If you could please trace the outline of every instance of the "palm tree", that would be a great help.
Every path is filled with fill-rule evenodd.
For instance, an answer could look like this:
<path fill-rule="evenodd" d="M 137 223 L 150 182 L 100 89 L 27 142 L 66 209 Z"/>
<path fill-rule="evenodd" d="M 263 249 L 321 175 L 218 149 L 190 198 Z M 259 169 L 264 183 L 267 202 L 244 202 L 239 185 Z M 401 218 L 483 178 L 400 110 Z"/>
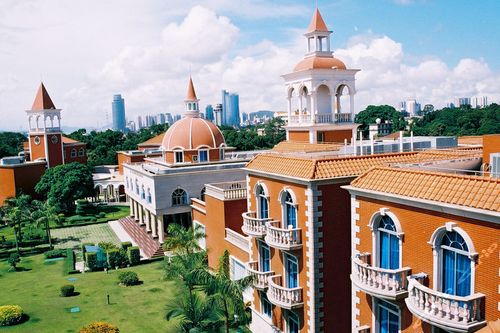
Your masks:
<path fill-rule="evenodd" d="M 168 236 L 164 242 L 164 246 L 165 250 L 173 252 L 178 255 L 189 255 L 201 249 L 198 243 L 205 235 L 200 226 L 198 225 L 193 228 L 189 228 L 187 229 L 179 224 L 173 223 L 168 226 Z"/>
<path fill-rule="evenodd" d="M 2 218 L 5 223 L 13 229 L 15 239 L 16 251 L 19 255 L 20 252 L 19 247 L 19 241 L 21 237 L 21 230 L 22 224 L 28 220 L 30 209 L 30 195 L 21 195 L 14 198 L 9 198 L 5 200 L 5 205 L 3 208 L 3 214 Z"/>
<path fill-rule="evenodd" d="M 246 307 L 243 297 L 243 293 L 246 288 L 250 287 L 253 279 L 249 276 L 238 280 L 231 280 L 229 270 L 229 252 L 226 250 L 219 260 L 219 265 L 217 271 L 213 272 L 206 270 L 196 270 L 193 275 L 194 279 L 201 284 L 201 288 L 213 301 L 213 306 L 218 307 L 224 318 L 225 333 L 228 333 L 232 323 L 235 324 L 247 324 Z"/>
<path fill-rule="evenodd" d="M 55 207 L 49 204 L 48 201 L 44 202 L 34 200 L 32 203 L 33 208 L 32 215 L 33 218 L 37 227 L 42 226 L 45 228 L 47 238 L 49 243 L 49 247 L 52 248 L 52 243 L 50 229 L 50 222 L 57 222 L 59 220 L 59 216 L 56 211 Z"/>

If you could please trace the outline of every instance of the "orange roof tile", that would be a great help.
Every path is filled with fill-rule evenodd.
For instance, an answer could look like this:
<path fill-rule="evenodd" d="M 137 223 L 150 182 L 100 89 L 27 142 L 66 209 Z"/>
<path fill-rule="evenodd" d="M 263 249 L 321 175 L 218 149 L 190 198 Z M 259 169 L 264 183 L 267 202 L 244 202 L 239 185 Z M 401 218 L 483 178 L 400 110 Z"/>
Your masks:
<path fill-rule="evenodd" d="M 156 146 L 160 147 L 162 143 L 163 137 L 164 139 L 165 132 L 164 132 L 144 142 L 138 144 L 138 147 L 147 146 Z"/>
<path fill-rule="evenodd" d="M 278 152 L 282 153 L 293 152 L 312 152 L 333 151 L 337 151 L 344 145 L 339 143 L 320 143 L 312 144 L 308 142 L 303 142 L 283 141 L 274 146 L 272 150 Z"/>
<path fill-rule="evenodd" d="M 197 98 L 194 87 L 192 80 L 192 79 L 190 76 L 188 87 L 187 95 L 185 100 L 188 101 L 196 101 L 197 99 Z"/>
<path fill-rule="evenodd" d="M 246 169 L 281 175 L 312 180 L 345 177 L 354 177 L 362 174 L 371 168 L 379 166 L 387 166 L 399 164 L 409 164 L 461 158 L 480 157 L 480 153 L 473 151 L 460 151 L 456 150 L 444 151 L 431 150 L 433 151 L 399 153 L 358 156 L 344 156 L 340 157 L 336 156 L 316 159 L 272 153 L 262 154 L 258 155 L 247 164 Z"/>
<path fill-rule="evenodd" d="M 79 141 L 75 140 L 65 136 L 62 136 L 62 140 L 63 144 L 68 145 L 86 145 L 86 143 L 83 143 Z"/>
<path fill-rule="evenodd" d="M 405 169 L 385 167 L 375 167 L 354 180 L 351 184 L 352 187 L 362 189 L 434 201 L 463 206 L 500 212 L 500 179 L 496 178 L 477 176 L 462 175 L 424 171 L 412 169 Z"/>
<path fill-rule="evenodd" d="M 469 145 L 482 145 L 483 143 L 483 136 L 460 136 L 462 137 L 458 137 L 458 144 Z"/>
<path fill-rule="evenodd" d="M 43 83 L 41 83 L 32 106 L 31 110 L 43 110 L 56 109 L 56 108 L 49 95 Z"/>
<path fill-rule="evenodd" d="M 328 32 L 328 29 L 319 11 L 320 10 L 316 8 L 311 21 L 307 30 L 307 34 L 308 33 L 316 31 L 324 32 Z"/>
<path fill-rule="evenodd" d="M 305 70 L 318 69 L 332 69 L 332 68 L 344 70 L 346 69 L 346 64 L 339 59 L 334 57 L 324 57 L 314 56 L 312 57 L 307 57 L 301 60 L 294 68 L 294 72 Z"/>

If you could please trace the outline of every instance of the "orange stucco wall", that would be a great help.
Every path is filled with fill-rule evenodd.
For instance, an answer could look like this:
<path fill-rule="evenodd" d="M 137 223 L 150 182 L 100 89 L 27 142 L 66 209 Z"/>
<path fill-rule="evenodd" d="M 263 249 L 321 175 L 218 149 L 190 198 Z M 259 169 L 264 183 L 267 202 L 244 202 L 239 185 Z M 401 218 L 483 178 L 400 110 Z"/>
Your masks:
<path fill-rule="evenodd" d="M 287 141 L 305 142 L 309 142 L 309 132 L 307 131 L 289 131 L 289 140 Z"/>
<path fill-rule="evenodd" d="M 34 164 L 25 164 L 13 166 L 4 166 L 0 167 L 0 205 L 2 205 L 7 198 L 16 196 L 17 193 L 27 194 L 36 199 L 40 197 L 34 192 L 34 188 L 44 173 L 46 168 L 44 163 L 38 163 Z"/>
<path fill-rule="evenodd" d="M 306 234 L 306 208 L 305 204 L 306 200 L 306 186 L 283 181 L 250 175 L 250 181 L 249 194 L 251 205 L 250 210 L 254 212 L 257 208 L 255 193 L 255 189 L 257 182 L 262 183 L 268 189 L 269 203 L 269 217 L 282 222 L 282 207 L 279 198 L 281 192 L 286 188 L 295 194 L 297 205 L 297 225 L 301 230 L 302 244 L 304 244 L 301 249 L 287 252 L 292 255 L 296 256 L 298 260 L 299 279 L 299 286 L 303 287 L 302 296 L 304 302 L 304 306 L 300 308 L 293 310 L 299 318 L 300 322 L 301 332 L 307 332 L 307 327 L 305 324 L 308 319 L 307 312 L 309 309 L 309 301 L 307 283 L 307 270 L 305 262 L 307 249 L 306 245 L 308 241 Z M 283 251 L 271 248 L 271 269 L 275 274 L 284 276 L 285 272 L 284 267 L 284 258 Z M 273 324 L 283 330 L 283 312 L 278 306 L 273 306 Z M 258 293 L 254 292 L 255 301 L 254 301 L 257 311 L 260 311 L 260 297 Z M 257 240 L 254 240 L 253 248 L 254 250 L 254 260 L 258 259 L 257 250 Z"/>
<path fill-rule="evenodd" d="M 352 137 L 352 130 L 348 129 L 346 130 L 326 131 L 324 133 L 324 142 L 338 142 L 343 143 L 345 138 L 346 139 L 350 142 L 350 141 Z"/>
<path fill-rule="evenodd" d="M 32 161 L 33 161 L 39 158 L 44 158 L 46 157 L 45 148 L 45 138 L 43 134 L 38 135 L 30 135 L 29 139 L 30 141 L 31 149 L 30 156 Z M 40 137 L 40 142 L 37 146 L 34 141 L 34 140 L 36 136 Z"/>
<path fill-rule="evenodd" d="M 484 135 L 483 138 L 483 163 L 490 163 L 490 154 L 500 152 L 500 134 L 496 134 L 492 135 Z"/>
<path fill-rule="evenodd" d="M 46 136 L 47 140 L 47 146 L 49 161 L 48 160 L 49 166 L 50 167 L 54 167 L 58 165 L 60 165 L 64 163 L 63 158 L 63 153 L 62 146 L 61 142 L 62 138 L 61 134 L 50 134 Z M 52 137 L 57 137 L 57 141 L 56 143 L 52 142 Z"/>
<path fill-rule="evenodd" d="M 475 267 L 475 292 L 485 294 L 485 315 L 487 320 L 496 320 L 500 314 L 497 304 L 500 300 L 498 286 L 500 282 L 499 273 L 500 226 L 496 224 L 474 220 L 469 218 L 416 208 L 384 201 L 365 198 L 357 196 L 360 206 L 357 211 L 360 218 L 358 222 L 360 243 L 357 247 L 357 251 L 373 253 L 372 244 L 372 230 L 367 226 L 373 214 L 381 208 L 389 208 L 389 211 L 395 214 L 401 225 L 404 235 L 402 249 L 402 267 L 408 266 L 412 269 L 411 274 L 422 272 L 428 274 L 428 287 L 433 287 L 433 253 L 431 245 L 427 243 L 431 238 L 432 233 L 438 228 L 444 226 L 446 222 L 454 222 L 470 236 L 473 242 L 475 249 L 479 254 Z M 431 333 L 431 327 L 412 315 L 406 308 L 404 301 L 400 301 L 402 312 L 402 332 L 420 332 Z M 361 325 L 371 326 L 372 321 L 371 306 L 371 297 L 362 292 L 358 292 L 357 295 L 361 301 L 358 307 L 360 314 L 357 318 Z"/>
<path fill-rule="evenodd" d="M 64 160 L 65 164 L 66 164 L 74 162 L 78 162 L 84 164 L 88 163 L 87 162 L 87 155 L 86 144 L 82 144 L 78 145 L 64 146 Z M 73 149 L 76 149 L 76 153 L 77 153 L 76 157 L 71 157 L 71 153 Z M 84 150 L 84 156 L 80 156 L 80 149 L 83 148 Z"/>
<path fill-rule="evenodd" d="M 1 168 L 0 169 L 0 205 L 2 205 L 7 198 L 14 197 L 16 194 L 15 181 L 14 172 L 13 168 L 7 168 L 3 167 Z"/>

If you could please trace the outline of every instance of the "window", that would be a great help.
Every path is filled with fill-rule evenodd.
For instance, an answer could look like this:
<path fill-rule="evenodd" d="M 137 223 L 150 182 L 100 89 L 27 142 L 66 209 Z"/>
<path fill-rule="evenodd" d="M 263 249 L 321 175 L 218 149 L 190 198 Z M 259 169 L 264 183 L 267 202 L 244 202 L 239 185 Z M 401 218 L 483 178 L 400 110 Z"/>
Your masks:
<path fill-rule="evenodd" d="M 73 158 L 77 157 L 77 151 L 74 147 L 71 151 L 71 158 Z"/>
<path fill-rule="evenodd" d="M 270 255 L 270 251 L 269 247 L 266 243 L 262 242 L 259 242 L 259 252 L 260 266 L 260 270 L 263 272 L 267 272 L 271 270 Z"/>
<path fill-rule="evenodd" d="M 466 296 L 470 295 L 471 289 L 471 259 L 469 259 L 469 249 L 463 237 L 457 231 L 448 231 L 443 235 L 440 246 L 441 266 L 441 291 L 448 294 L 459 296 Z"/>
<path fill-rule="evenodd" d="M 206 250 L 206 230 L 205 226 L 197 222 L 195 222 L 195 226 L 196 230 L 203 234 L 204 236 L 198 240 L 198 245 L 201 249 Z"/>
<path fill-rule="evenodd" d="M 267 294 L 264 292 L 260 292 L 261 308 L 261 313 L 270 319 L 272 319 L 272 305 L 269 300 L 268 301 Z"/>
<path fill-rule="evenodd" d="M 324 136 L 325 133 L 323 132 L 317 132 L 317 142 L 320 143 L 324 142 L 325 141 Z"/>
<path fill-rule="evenodd" d="M 198 154 L 198 158 L 199 162 L 207 162 L 208 160 L 208 150 L 199 150 Z"/>
<path fill-rule="evenodd" d="M 174 151 L 174 162 L 177 163 L 183 163 L 184 161 L 184 152 L 179 150 L 178 151 Z"/>
<path fill-rule="evenodd" d="M 139 184 L 137 178 L 135 181 L 135 186 L 136 194 L 139 195 Z"/>
<path fill-rule="evenodd" d="M 205 201 L 205 199 L 206 187 L 203 187 L 200 193 L 200 200 Z"/>
<path fill-rule="evenodd" d="M 398 333 L 400 328 L 399 327 L 399 310 L 397 306 L 388 302 L 381 300 L 376 299 L 376 317 L 377 333 Z"/>
<path fill-rule="evenodd" d="M 127 176 L 126 179 L 126 188 L 129 188 L 129 180 Z"/>
<path fill-rule="evenodd" d="M 286 287 L 289 288 L 294 288 L 298 287 L 298 262 L 296 257 L 288 254 L 285 254 L 285 273 L 286 280 L 285 278 Z"/>
<path fill-rule="evenodd" d="M 147 192 L 147 201 L 148 203 L 152 203 L 152 197 L 150 189 L 148 187 Z"/>
<path fill-rule="evenodd" d="M 261 219 L 267 219 L 268 217 L 268 209 L 269 211 L 268 204 L 268 198 L 266 194 L 262 185 L 258 185 L 256 190 L 257 200 L 258 212 L 257 217 Z"/>
<path fill-rule="evenodd" d="M 220 160 L 224 160 L 225 159 L 225 155 L 224 148 L 220 148 L 219 153 L 219 158 Z"/>
<path fill-rule="evenodd" d="M 286 319 L 287 327 L 287 333 L 299 333 L 299 320 L 297 315 L 291 311 L 287 311 L 287 321 Z"/>
<path fill-rule="evenodd" d="M 85 149 L 84 148 L 80 148 L 79 151 L 79 156 L 81 157 L 85 156 Z"/>
<path fill-rule="evenodd" d="M 235 259 L 236 258 L 231 257 L 230 260 L 230 275 L 232 280 L 239 280 L 247 276 L 247 272 L 245 267 L 244 264 Z"/>
<path fill-rule="evenodd" d="M 188 205 L 188 200 L 187 193 L 182 189 L 176 189 L 172 194 L 172 206 Z"/>
<path fill-rule="evenodd" d="M 283 210 L 284 208 L 284 216 L 283 221 L 284 219 L 284 225 L 288 228 L 297 228 L 296 213 L 296 206 L 293 201 L 292 195 L 289 191 L 285 191 L 283 195 L 282 204 L 284 205 Z"/>
<path fill-rule="evenodd" d="M 141 197 L 144 201 L 145 197 L 145 190 L 143 184 L 141 187 Z"/>
<path fill-rule="evenodd" d="M 398 236 L 396 227 L 394 221 L 388 216 L 386 215 L 381 217 L 379 221 L 377 233 L 378 239 L 378 267 L 386 269 L 398 269 L 400 265 L 399 250 L 399 242 L 400 240 Z"/>

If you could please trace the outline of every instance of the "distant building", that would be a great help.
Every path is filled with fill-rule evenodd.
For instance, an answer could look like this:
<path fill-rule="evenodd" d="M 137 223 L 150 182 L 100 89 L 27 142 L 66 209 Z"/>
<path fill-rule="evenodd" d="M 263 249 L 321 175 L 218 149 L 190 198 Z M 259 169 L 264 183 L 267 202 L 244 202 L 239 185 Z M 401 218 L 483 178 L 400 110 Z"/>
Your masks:
<path fill-rule="evenodd" d="M 223 120 L 223 109 L 222 104 L 216 104 L 215 108 L 214 109 L 214 122 L 217 126 L 221 126 L 223 123 L 222 118 Z"/>
<path fill-rule="evenodd" d="M 471 106 L 471 98 L 469 97 L 460 97 L 462 98 L 458 98 L 458 105 L 459 107 L 464 106 Z"/>
<path fill-rule="evenodd" d="M 432 104 L 426 104 L 423 109 L 423 113 L 424 115 L 428 113 L 433 112 L 435 108 L 434 107 Z"/>
<path fill-rule="evenodd" d="M 126 128 L 125 111 L 125 109 L 124 100 L 120 94 L 117 94 L 113 96 L 112 107 L 112 116 L 113 124 L 112 128 L 116 131 L 120 131 L 124 132 Z"/>
<path fill-rule="evenodd" d="M 241 116 L 242 123 L 246 123 L 247 122 L 249 117 L 248 113 L 243 112 Z"/>
<path fill-rule="evenodd" d="M 175 122 L 181 119 L 183 117 L 179 114 L 175 114 L 177 115 L 174 115 L 174 121 L 172 122 Z"/>
<path fill-rule="evenodd" d="M 171 114 L 172 113 L 165 113 L 166 121 L 169 125 L 173 124 L 173 118 Z"/>
<path fill-rule="evenodd" d="M 134 121 L 129 121 L 127 124 L 127 126 L 128 130 L 132 132 L 136 132 L 137 130 L 137 129 L 136 125 Z"/>
<path fill-rule="evenodd" d="M 420 115 L 421 109 L 421 104 L 419 103 L 414 99 L 410 100 L 407 100 L 405 104 L 406 104 L 406 110 L 407 115 L 411 117 Z"/>
<path fill-rule="evenodd" d="M 370 124 L 369 127 L 369 135 L 370 139 L 377 137 L 382 137 L 392 133 L 393 127 L 393 125 L 391 121 L 387 120 L 383 122 L 378 119 L 377 120 L 375 124 Z"/>
<path fill-rule="evenodd" d="M 481 97 L 473 97 L 471 100 L 471 107 L 476 108 L 480 108 L 485 107 L 489 105 L 487 96 L 483 96 Z"/>
<path fill-rule="evenodd" d="M 142 116 L 138 116 L 137 119 L 136 126 L 136 130 L 139 130 L 143 128 L 144 126 Z"/>
<path fill-rule="evenodd" d="M 225 90 L 222 90 L 222 124 L 229 126 L 236 126 L 240 124 L 239 103 L 239 95 L 235 93 L 231 93 Z"/>
<path fill-rule="evenodd" d="M 205 111 L 205 118 L 208 120 L 213 121 L 214 119 L 214 110 L 211 104 L 210 104 L 206 106 Z"/>
<path fill-rule="evenodd" d="M 166 118 L 165 114 L 161 113 L 157 115 L 157 124 L 165 124 L 166 122 Z"/>

